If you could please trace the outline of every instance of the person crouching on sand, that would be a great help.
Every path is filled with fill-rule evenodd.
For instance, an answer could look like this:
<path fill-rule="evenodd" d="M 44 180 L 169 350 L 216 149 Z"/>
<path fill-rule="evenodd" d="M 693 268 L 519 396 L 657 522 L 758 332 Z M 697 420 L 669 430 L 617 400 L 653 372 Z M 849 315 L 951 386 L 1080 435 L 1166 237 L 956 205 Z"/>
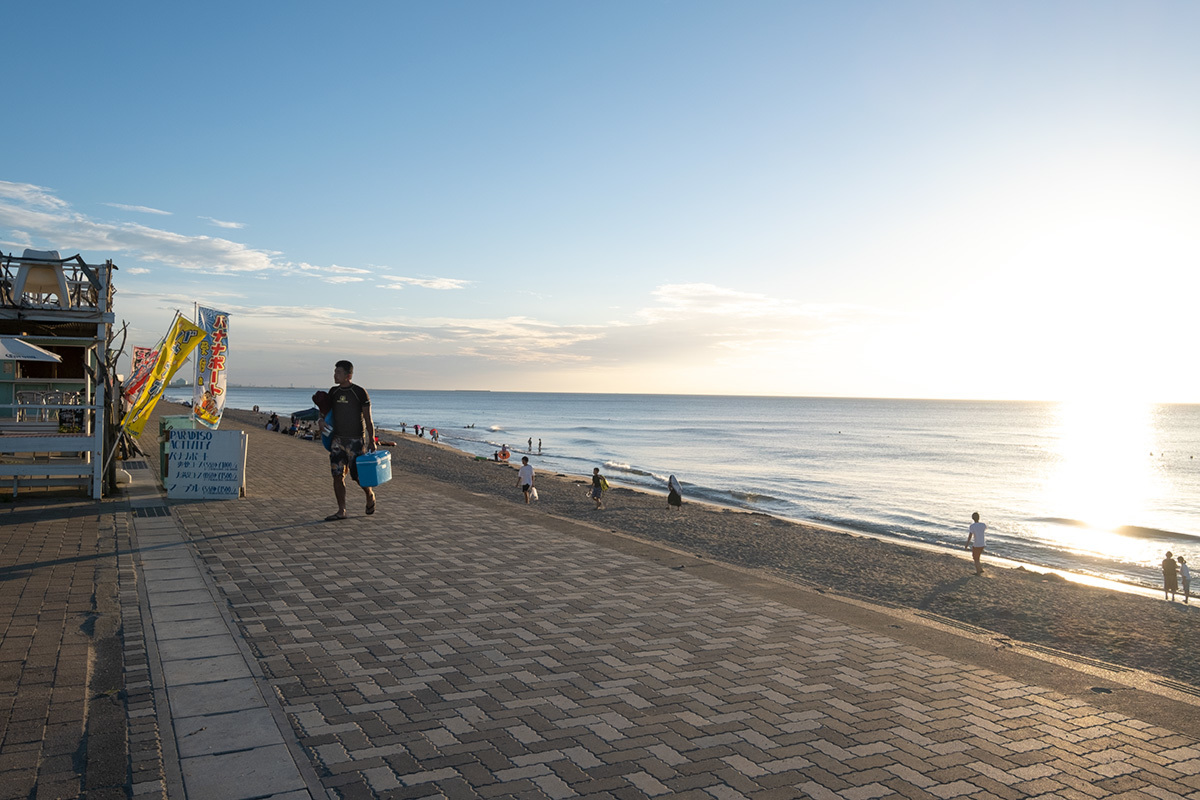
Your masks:
<path fill-rule="evenodd" d="M 670 475 L 668 482 L 668 495 L 667 500 L 669 507 L 680 509 L 683 501 L 682 496 L 682 488 L 674 475 Z"/>
<path fill-rule="evenodd" d="M 534 472 L 533 468 L 529 463 L 528 457 L 522 457 L 522 466 L 519 471 L 517 484 L 523 492 L 526 504 L 530 504 L 530 496 L 534 481 Z"/>
<path fill-rule="evenodd" d="M 967 545 L 971 550 L 976 570 L 976 575 L 982 575 L 984 571 L 981 565 L 981 557 L 984 551 L 986 524 L 981 522 L 979 513 L 975 511 L 972 515 L 973 522 L 968 528 Z"/>

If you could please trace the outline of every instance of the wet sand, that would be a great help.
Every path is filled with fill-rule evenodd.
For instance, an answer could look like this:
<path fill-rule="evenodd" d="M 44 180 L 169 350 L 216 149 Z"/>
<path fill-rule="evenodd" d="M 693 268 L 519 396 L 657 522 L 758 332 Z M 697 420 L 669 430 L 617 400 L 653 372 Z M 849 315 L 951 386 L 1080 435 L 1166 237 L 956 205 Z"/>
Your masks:
<path fill-rule="evenodd" d="M 1200 687 L 1200 614 L 1195 597 L 1189 605 L 1073 583 L 1055 575 L 986 564 L 986 574 L 978 578 L 969 559 L 864 536 L 857 536 L 753 513 L 688 502 L 679 510 L 668 508 L 665 496 L 615 487 L 604 495 L 605 508 L 597 510 L 589 497 L 590 477 L 537 472 L 535 482 L 541 496 L 535 507 L 544 513 L 575 520 L 735 565 L 763 570 L 817 589 L 867 601 L 931 612 L 1021 641 L 1149 672 Z M 400 481 L 407 470 L 460 488 L 524 504 L 515 480 L 522 453 L 514 452 L 512 465 L 480 460 L 452 448 L 404 434 L 380 431 L 380 437 L 393 441 L 393 473 Z M 228 419 L 251 426 L 264 425 L 267 415 L 226 409 Z"/>

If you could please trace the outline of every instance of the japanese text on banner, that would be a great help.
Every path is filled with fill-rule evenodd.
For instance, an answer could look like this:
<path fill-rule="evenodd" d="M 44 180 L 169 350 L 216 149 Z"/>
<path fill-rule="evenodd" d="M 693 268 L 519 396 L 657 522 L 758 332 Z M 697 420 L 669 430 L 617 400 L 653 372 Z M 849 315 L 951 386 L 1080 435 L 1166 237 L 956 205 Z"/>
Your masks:
<path fill-rule="evenodd" d="M 197 324 L 205 333 L 205 338 L 199 345 L 197 351 L 193 398 L 193 418 L 206 427 L 216 429 L 219 425 L 226 398 L 226 365 L 228 352 L 229 318 L 228 313 L 205 307 L 197 307 Z"/>

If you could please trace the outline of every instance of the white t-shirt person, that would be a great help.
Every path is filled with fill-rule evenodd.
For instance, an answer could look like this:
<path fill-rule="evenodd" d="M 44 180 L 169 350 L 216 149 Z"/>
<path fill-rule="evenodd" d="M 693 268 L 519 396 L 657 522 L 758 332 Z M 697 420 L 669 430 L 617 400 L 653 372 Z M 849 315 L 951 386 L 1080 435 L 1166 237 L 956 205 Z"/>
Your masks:
<path fill-rule="evenodd" d="M 972 514 L 973 523 L 968 528 L 967 546 L 971 548 L 972 556 L 976 569 L 976 575 L 983 575 L 983 569 L 980 562 L 981 556 L 984 550 L 986 525 L 980 521 L 980 517 L 977 512 Z"/>
<path fill-rule="evenodd" d="M 522 457 L 522 466 L 519 470 L 517 484 L 522 490 L 524 494 L 526 504 L 530 504 L 530 490 L 532 489 L 534 481 L 534 471 L 532 465 L 530 465 L 527 457 Z"/>

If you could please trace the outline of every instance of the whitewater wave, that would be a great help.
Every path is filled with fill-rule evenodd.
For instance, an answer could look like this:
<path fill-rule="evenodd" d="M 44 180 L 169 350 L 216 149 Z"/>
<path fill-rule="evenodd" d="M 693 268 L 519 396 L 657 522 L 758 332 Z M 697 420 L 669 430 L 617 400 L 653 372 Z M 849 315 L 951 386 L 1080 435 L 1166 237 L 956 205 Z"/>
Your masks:
<path fill-rule="evenodd" d="M 669 479 L 669 477 L 631 466 L 631 465 L 619 462 L 608 461 L 603 464 L 604 469 L 610 472 L 617 472 L 635 476 L 649 478 L 659 483 L 665 484 Z"/>
<path fill-rule="evenodd" d="M 497 425 L 493 425 L 488 428 L 489 431 L 493 432 L 497 432 L 503 430 L 502 426 Z"/>

